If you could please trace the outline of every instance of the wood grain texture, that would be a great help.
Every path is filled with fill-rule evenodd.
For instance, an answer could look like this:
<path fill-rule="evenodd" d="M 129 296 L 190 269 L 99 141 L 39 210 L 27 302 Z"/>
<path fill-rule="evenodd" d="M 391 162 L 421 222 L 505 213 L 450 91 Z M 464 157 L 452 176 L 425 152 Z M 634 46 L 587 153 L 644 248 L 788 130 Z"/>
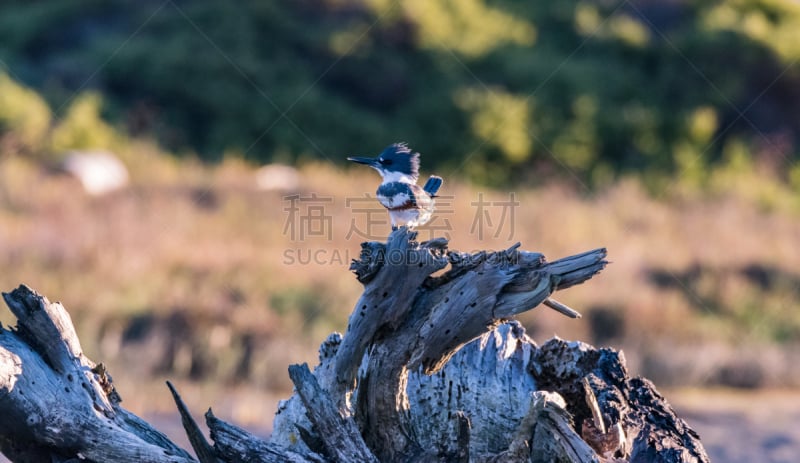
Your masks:
<path fill-rule="evenodd" d="M 289 366 L 289 374 L 304 405 L 308 416 L 314 428 L 323 438 L 321 442 L 327 456 L 334 462 L 345 463 L 355 461 L 369 463 L 378 461 L 366 445 L 354 421 L 349 417 L 342 417 L 328 394 L 319 385 L 316 379 L 311 373 L 307 364 Z"/>
<path fill-rule="evenodd" d="M 321 463 L 330 461 L 305 447 L 299 452 L 278 443 L 265 440 L 254 435 L 239 427 L 221 420 L 209 410 L 206 414 L 206 422 L 218 456 L 223 460 L 229 463 Z"/>

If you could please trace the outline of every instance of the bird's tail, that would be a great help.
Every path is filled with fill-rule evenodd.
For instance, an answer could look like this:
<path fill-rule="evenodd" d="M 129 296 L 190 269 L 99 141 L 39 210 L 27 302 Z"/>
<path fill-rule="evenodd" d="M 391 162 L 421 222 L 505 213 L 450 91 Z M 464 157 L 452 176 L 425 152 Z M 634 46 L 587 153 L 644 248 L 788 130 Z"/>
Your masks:
<path fill-rule="evenodd" d="M 430 176 L 423 187 L 423 189 L 426 193 L 432 197 L 435 197 L 437 193 L 443 182 L 442 178 L 437 176 Z"/>

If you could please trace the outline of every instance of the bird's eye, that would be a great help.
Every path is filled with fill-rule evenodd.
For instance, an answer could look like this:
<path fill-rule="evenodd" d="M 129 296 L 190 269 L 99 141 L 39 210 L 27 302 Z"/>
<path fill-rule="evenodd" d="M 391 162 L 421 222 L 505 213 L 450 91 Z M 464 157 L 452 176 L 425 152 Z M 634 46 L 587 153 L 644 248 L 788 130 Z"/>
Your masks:
<path fill-rule="evenodd" d="M 388 165 L 392 164 L 392 161 L 390 159 L 380 158 L 379 157 L 379 162 L 384 165 Z"/>

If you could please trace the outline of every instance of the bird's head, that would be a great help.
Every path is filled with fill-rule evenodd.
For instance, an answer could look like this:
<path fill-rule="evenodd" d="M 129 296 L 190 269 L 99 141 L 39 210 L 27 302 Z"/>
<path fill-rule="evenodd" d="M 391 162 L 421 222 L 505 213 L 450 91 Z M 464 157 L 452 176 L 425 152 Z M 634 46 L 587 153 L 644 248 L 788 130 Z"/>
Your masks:
<path fill-rule="evenodd" d="M 382 176 L 384 180 L 397 178 L 399 181 L 402 177 L 406 177 L 414 182 L 418 179 L 419 161 L 419 153 L 412 152 L 410 148 L 404 143 L 396 143 L 386 147 L 376 158 L 364 157 L 347 157 L 348 160 L 369 166 L 377 170 Z"/>

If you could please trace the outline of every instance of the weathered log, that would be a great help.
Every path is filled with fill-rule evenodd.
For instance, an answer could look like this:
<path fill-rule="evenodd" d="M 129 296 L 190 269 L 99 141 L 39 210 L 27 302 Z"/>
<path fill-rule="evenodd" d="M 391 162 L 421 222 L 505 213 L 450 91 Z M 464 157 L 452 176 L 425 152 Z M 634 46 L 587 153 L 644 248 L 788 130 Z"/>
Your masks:
<path fill-rule="evenodd" d="M 364 243 L 361 258 L 351 266 L 365 289 L 350 318 L 346 335 L 332 334 L 320 347 L 320 362 L 312 374 L 305 365 L 289 367 L 296 394 L 280 404 L 270 440 L 262 439 L 206 413 L 213 448 L 204 438 L 175 390 L 171 388 L 192 444 L 203 462 L 452 461 L 466 462 L 557 461 L 586 462 L 604 461 L 708 462 L 698 436 L 680 420 L 648 380 L 630 377 L 621 352 L 555 339 L 538 347 L 510 317 L 543 304 L 572 317 L 577 313 L 551 298 L 551 294 L 589 279 L 606 265 L 604 248 L 548 263 L 541 254 L 520 251 L 516 245 L 505 251 L 464 254 L 448 250 L 446 239 L 417 243 L 414 233 L 402 228 L 392 233 L 386 243 Z M 22 286 L 4 298 L 18 317 L 17 331 L 0 330 L 0 438 L 0 450 L 15 461 L 64 461 L 79 457 L 91 461 L 194 461 L 187 453 L 121 407 L 108 374 L 84 357 L 66 311 Z"/>
<path fill-rule="evenodd" d="M 382 252 L 374 246 L 352 266 L 357 274 L 365 274 L 364 267 L 377 274 L 366 283 L 364 292 L 349 322 L 348 329 L 335 359 L 339 396 L 344 398 L 367 346 L 371 346 L 364 375 L 359 378 L 359 400 L 357 418 L 362 424 L 366 441 L 382 460 L 400 457 L 407 459 L 420 458 L 430 447 L 421 445 L 412 435 L 409 427 L 406 385 L 409 372 L 421 367 L 424 373 L 431 374 L 442 368 L 450 357 L 465 344 L 507 318 L 533 308 L 543 302 L 557 289 L 564 289 L 584 281 L 605 267 L 605 249 L 592 251 L 547 264 L 542 254 L 519 251 L 517 245 L 506 251 L 473 254 L 444 253 L 446 243 L 441 240 L 419 244 L 413 242 L 414 233 L 401 229 L 391 235 Z M 449 263 L 451 268 L 439 278 L 430 276 L 444 267 Z M 370 261 L 376 257 L 384 261 L 382 268 Z M 342 404 L 341 413 L 349 413 L 348 405 Z"/>
<path fill-rule="evenodd" d="M 52 303 L 23 285 L 9 293 L 3 293 L 3 297 L 18 320 L 16 331 L 0 327 L 0 447 L 3 453 L 14 462 L 70 461 L 75 460 L 100 462 L 119 461 L 182 462 L 195 461 L 188 453 L 174 444 L 165 436 L 134 415 L 119 406 L 121 400 L 102 364 L 96 365 L 84 355 L 68 314 L 60 303 Z"/>

